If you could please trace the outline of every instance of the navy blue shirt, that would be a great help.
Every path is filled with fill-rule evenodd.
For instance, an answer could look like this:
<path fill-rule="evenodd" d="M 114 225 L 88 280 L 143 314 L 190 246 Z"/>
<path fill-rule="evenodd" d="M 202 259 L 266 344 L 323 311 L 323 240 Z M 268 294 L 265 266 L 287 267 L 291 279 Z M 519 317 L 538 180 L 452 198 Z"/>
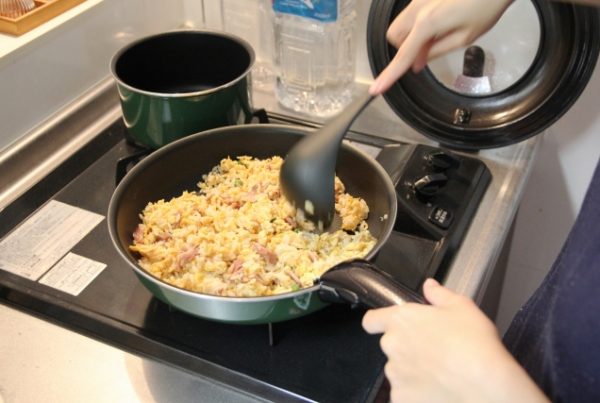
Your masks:
<path fill-rule="evenodd" d="M 600 402 L 600 162 L 596 168 L 579 214 L 555 263 L 538 289 L 517 314 L 504 337 L 505 344 L 519 362 L 553 402 Z"/>

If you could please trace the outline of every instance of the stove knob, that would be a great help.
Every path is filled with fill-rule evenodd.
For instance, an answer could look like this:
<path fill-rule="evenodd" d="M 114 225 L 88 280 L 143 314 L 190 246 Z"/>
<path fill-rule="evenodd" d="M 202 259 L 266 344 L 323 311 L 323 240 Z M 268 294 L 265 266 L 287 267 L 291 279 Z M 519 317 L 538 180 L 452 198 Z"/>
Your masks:
<path fill-rule="evenodd" d="M 435 173 L 426 175 L 422 177 L 413 183 L 413 188 L 416 194 L 425 198 L 429 198 L 435 195 L 441 187 L 443 187 L 448 182 L 448 177 L 444 173 L 438 172 L 440 173 Z"/>
<path fill-rule="evenodd" d="M 435 151 L 426 154 L 424 158 L 437 172 L 446 170 L 451 168 L 455 169 L 459 167 L 460 163 L 458 158 L 445 152 L 441 151 Z"/>

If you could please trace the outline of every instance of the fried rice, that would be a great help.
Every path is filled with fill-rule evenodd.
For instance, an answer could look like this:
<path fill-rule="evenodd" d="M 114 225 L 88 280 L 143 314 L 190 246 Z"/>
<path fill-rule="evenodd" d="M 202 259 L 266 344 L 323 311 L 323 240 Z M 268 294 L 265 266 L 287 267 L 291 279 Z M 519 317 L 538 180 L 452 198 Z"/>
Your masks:
<path fill-rule="evenodd" d="M 369 211 L 365 200 L 346 194 L 343 183 L 336 176 L 335 183 L 336 211 L 342 219 L 341 229 L 334 232 L 316 233 L 298 217 L 294 208 L 280 192 L 279 174 L 283 159 L 277 156 L 266 159 L 256 159 L 245 155 L 236 159 L 226 158 L 199 182 L 197 191 L 186 191 L 180 196 L 167 201 L 161 200 L 149 203 L 140 215 L 141 221 L 133 235 L 134 240 L 129 249 L 140 254 L 139 265 L 155 276 L 173 285 L 189 290 L 212 295 L 245 297 L 250 296 L 266 296 L 288 292 L 311 286 L 322 273 L 339 262 L 355 258 L 365 257 L 377 242 L 370 232 L 366 221 Z"/>

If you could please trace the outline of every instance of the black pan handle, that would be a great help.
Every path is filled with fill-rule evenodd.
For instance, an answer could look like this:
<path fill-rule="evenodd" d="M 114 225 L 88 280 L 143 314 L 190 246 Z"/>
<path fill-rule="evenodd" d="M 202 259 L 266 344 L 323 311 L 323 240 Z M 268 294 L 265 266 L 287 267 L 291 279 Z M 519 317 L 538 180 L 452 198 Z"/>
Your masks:
<path fill-rule="evenodd" d="M 318 281 L 320 285 L 319 296 L 324 302 L 344 303 L 371 308 L 378 308 L 410 302 L 425 303 L 424 298 L 416 292 L 395 280 L 392 276 L 376 267 L 373 263 L 362 259 L 357 259 L 338 264 L 324 273 Z"/>

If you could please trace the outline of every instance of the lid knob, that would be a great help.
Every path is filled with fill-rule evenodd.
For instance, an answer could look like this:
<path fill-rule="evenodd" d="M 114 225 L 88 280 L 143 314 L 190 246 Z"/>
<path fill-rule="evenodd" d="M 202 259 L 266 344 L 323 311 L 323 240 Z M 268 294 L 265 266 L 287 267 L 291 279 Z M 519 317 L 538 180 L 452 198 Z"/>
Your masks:
<path fill-rule="evenodd" d="M 480 47 L 474 45 L 467 48 L 464 53 L 463 66 L 463 75 L 469 77 L 482 77 L 483 75 L 485 60 L 485 54 L 484 50 Z"/>

